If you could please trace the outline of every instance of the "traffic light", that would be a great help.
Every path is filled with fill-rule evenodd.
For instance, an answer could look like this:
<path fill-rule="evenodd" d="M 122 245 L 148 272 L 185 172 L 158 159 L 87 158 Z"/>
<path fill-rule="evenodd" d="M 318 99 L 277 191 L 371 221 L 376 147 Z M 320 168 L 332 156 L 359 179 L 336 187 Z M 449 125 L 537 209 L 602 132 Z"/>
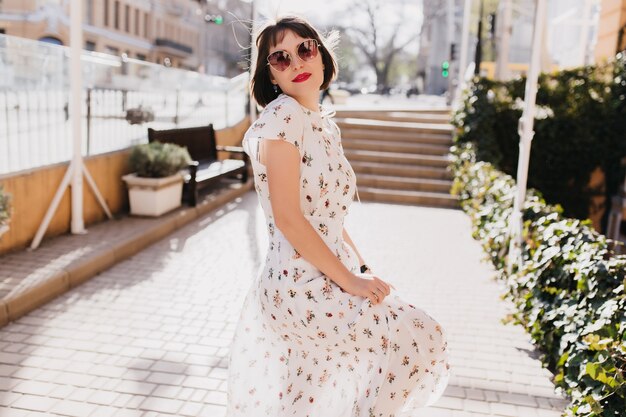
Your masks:
<path fill-rule="evenodd" d="M 488 16 L 488 22 L 490 38 L 495 38 L 496 30 L 496 13 L 490 13 Z"/>
<path fill-rule="evenodd" d="M 449 70 L 450 66 L 449 61 L 446 60 L 442 62 L 441 67 L 441 74 L 443 78 L 447 78 L 449 75 Z"/>
<path fill-rule="evenodd" d="M 221 25 L 223 22 L 223 17 L 220 15 L 211 15 L 207 14 L 204 18 L 206 23 L 214 23 L 217 25 Z"/>
<path fill-rule="evenodd" d="M 451 61 L 455 61 L 457 59 L 456 54 L 457 56 L 457 50 L 456 46 L 458 46 L 454 43 L 453 42 L 450 46 L 450 59 Z"/>

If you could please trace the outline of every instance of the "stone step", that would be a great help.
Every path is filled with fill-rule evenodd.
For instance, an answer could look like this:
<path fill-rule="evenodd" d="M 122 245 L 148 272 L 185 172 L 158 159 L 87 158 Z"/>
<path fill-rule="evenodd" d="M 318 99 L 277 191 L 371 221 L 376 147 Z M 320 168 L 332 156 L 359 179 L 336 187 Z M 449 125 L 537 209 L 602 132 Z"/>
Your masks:
<path fill-rule="evenodd" d="M 394 176 L 413 178 L 426 178 L 447 180 L 452 179 L 452 174 L 443 167 L 429 167 L 410 165 L 406 164 L 388 163 L 355 161 L 350 163 L 358 178 L 358 174 L 370 174 Z"/>
<path fill-rule="evenodd" d="M 346 150 L 345 153 L 346 158 L 351 162 L 357 161 L 386 163 L 395 164 L 402 164 L 428 166 L 439 167 L 447 167 L 450 162 L 447 156 L 441 155 L 425 155 L 406 153 L 360 150 L 356 150 Z"/>
<path fill-rule="evenodd" d="M 342 145 L 345 150 L 357 149 L 371 151 L 394 152 L 399 152 L 409 154 L 444 155 L 448 155 L 451 146 L 445 144 L 441 145 L 437 144 L 405 142 L 389 140 L 366 140 L 342 137 Z"/>
<path fill-rule="evenodd" d="M 391 190 L 371 187 L 360 187 L 359 185 L 358 190 L 359 198 L 364 201 L 371 201 L 397 203 L 436 207 L 453 208 L 460 208 L 457 197 L 448 194 L 423 191 L 395 190 Z"/>
<path fill-rule="evenodd" d="M 346 110 L 344 111 L 337 111 L 335 117 L 340 118 L 349 118 L 366 119 L 390 121 L 408 122 L 412 122 L 434 124 L 449 124 L 451 117 L 450 113 L 437 114 L 439 113 L 400 112 L 402 111 L 383 112 L 367 110 Z"/>
<path fill-rule="evenodd" d="M 376 188 L 381 188 L 393 190 L 404 190 L 423 191 L 438 192 L 446 194 L 449 193 L 453 183 L 451 180 L 447 180 L 424 178 L 412 178 L 397 176 L 380 175 L 360 173 L 357 177 L 357 184 L 360 188 L 362 186 Z"/>
<path fill-rule="evenodd" d="M 431 133 L 418 131 L 398 132 L 391 132 L 380 129 L 347 128 L 343 127 L 341 132 L 342 140 L 347 139 L 367 140 L 401 142 L 405 142 L 421 144 L 428 144 L 441 145 L 449 147 L 452 145 L 452 136 L 448 134 Z"/>
<path fill-rule="evenodd" d="M 349 118 L 335 118 L 336 123 L 342 130 L 347 129 L 363 129 L 368 130 L 375 129 L 387 131 L 391 133 L 404 132 L 414 133 L 416 130 L 422 133 L 439 134 L 452 136 L 453 126 L 449 124 L 429 123 L 405 122 L 367 119 Z"/>
<path fill-rule="evenodd" d="M 394 113 L 415 114 L 419 115 L 423 114 L 448 115 L 452 113 L 452 109 L 449 107 L 419 107 L 409 106 L 411 107 L 403 106 L 384 106 L 376 103 L 374 110 L 371 106 L 364 107 L 341 105 L 334 106 L 337 113 L 349 112 L 362 113 L 366 113 L 368 112 L 376 114 L 381 113 Z"/>

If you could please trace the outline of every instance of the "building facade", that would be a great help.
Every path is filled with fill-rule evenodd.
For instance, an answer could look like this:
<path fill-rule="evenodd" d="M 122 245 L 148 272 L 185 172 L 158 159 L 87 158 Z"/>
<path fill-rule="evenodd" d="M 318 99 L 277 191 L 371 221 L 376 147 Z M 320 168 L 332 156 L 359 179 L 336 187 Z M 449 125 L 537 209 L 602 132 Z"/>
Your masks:
<path fill-rule="evenodd" d="M 439 95 L 448 91 L 451 81 L 455 77 L 458 70 L 456 63 L 458 59 L 462 28 L 462 18 L 463 0 L 423 0 L 423 22 L 420 37 L 420 46 L 418 60 L 418 84 L 423 85 L 423 93 Z M 450 77 L 442 77 L 442 64 L 446 60 L 450 65 L 449 71 Z M 451 60 L 451 44 L 456 44 L 456 60 Z"/>
<path fill-rule="evenodd" d="M 596 47 L 595 50 L 595 57 L 598 62 L 612 57 L 619 51 L 624 51 L 626 48 L 626 0 L 602 0 L 600 20 Z"/>
<path fill-rule="evenodd" d="M 626 20 L 626 0 L 595 0 L 550 0 L 547 4 L 543 49 L 541 54 L 542 70 L 550 71 L 593 63 L 596 38 L 601 42 L 603 31 L 607 31 L 604 21 L 598 23 L 598 15 L 609 9 L 604 3 L 620 3 L 620 9 L 614 4 L 606 21 Z M 460 0 L 424 0 L 424 24 L 422 29 L 419 60 L 424 80 L 425 92 L 431 94 L 441 94 L 458 81 L 458 59 L 460 55 L 460 47 L 464 1 Z M 477 0 L 472 2 L 468 51 L 468 64 L 474 61 L 477 41 L 478 11 L 483 2 L 482 53 L 480 75 L 491 77 L 495 74 L 496 49 L 502 36 L 503 2 Z M 534 25 L 535 0 L 511 0 L 512 14 L 506 70 L 508 78 L 526 74 L 530 60 Z M 618 26 L 616 22 L 608 39 L 613 52 L 617 37 Z M 441 64 L 448 60 L 450 67 L 448 78 L 443 78 Z M 451 44 L 455 45 L 455 58 L 451 53 Z M 496 18 L 490 19 L 490 13 Z"/>
<path fill-rule="evenodd" d="M 206 21 L 205 16 L 220 13 L 217 7 L 200 0 L 84 0 L 84 49 L 119 56 L 125 54 L 129 57 L 174 67 L 200 71 L 217 75 L 233 76 L 242 71 L 237 68 L 237 61 L 241 61 L 243 54 L 236 51 L 243 50 L 238 44 L 243 40 L 247 47 L 249 34 L 244 25 L 234 25 L 236 31 L 240 34 L 239 39 L 235 38 L 229 24 L 238 19 L 227 13 L 222 13 L 225 22 L 218 27 Z M 69 45 L 69 0 L 0 0 L 0 33 L 64 45 Z M 240 7 L 236 7 L 240 13 L 249 13 Z M 240 6 L 238 0 L 234 6 Z"/>

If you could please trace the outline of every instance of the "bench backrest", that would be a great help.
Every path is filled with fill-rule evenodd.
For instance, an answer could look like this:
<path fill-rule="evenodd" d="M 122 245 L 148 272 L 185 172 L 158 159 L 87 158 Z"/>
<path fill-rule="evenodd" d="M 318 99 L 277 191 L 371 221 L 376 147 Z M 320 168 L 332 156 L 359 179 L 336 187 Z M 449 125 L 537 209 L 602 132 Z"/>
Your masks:
<path fill-rule="evenodd" d="M 209 160 L 217 160 L 217 152 L 216 147 L 215 132 L 211 123 L 207 126 L 161 130 L 155 130 L 148 127 L 148 136 L 149 142 L 158 141 L 164 143 L 173 143 L 181 146 L 186 147 L 192 159 L 196 161 Z"/>

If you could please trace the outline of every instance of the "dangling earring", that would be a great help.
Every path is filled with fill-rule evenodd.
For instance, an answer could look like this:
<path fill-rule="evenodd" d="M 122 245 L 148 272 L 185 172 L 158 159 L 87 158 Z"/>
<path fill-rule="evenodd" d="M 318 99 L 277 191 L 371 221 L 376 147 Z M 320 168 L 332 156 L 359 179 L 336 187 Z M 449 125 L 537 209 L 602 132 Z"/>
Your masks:
<path fill-rule="evenodd" d="M 273 86 L 273 88 L 275 93 L 278 93 L 278 87 L 275 83 Z"/>

